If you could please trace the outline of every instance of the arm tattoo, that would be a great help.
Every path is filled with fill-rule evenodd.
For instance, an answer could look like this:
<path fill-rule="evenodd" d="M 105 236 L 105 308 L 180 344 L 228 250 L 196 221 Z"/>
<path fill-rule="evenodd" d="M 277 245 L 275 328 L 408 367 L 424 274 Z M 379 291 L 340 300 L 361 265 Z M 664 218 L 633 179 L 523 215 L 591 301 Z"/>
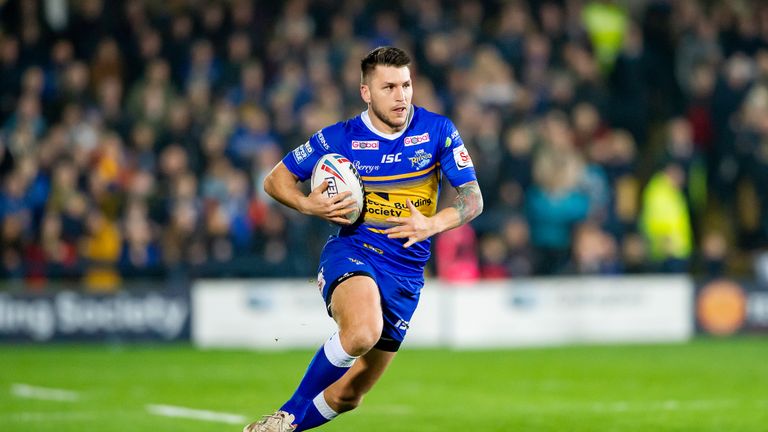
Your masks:
<path fill-rule="evenodd" d="M 483 208 L 483 198 L 477 181 L 472 181 L 457 187 L 458 196 L 456 198 L 452 206 L 458 211 L 460 219 L 459 222 L 459 226 L 473 219 L 481 213 Z"/>

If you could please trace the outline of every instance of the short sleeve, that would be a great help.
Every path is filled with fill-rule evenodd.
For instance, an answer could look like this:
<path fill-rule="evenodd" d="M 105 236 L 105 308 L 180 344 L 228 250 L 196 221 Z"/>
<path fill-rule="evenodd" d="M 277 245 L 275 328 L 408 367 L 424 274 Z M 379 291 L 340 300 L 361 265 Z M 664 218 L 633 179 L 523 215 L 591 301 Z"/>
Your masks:
<path fill-rule="evenodd" d="M 456 187 L 471 181 L 476 181 L 476 175 L 472 160 L 455 125 L 449 119 L 445 119 L 443 141 L 440 145 L 440 162 L 443 173 L 448 179 L 451 185 Z"/>
<path fill-rule="evenodd" d="M 316 163 L 321 157 L 329 152 L 329 147 L 321 130 L 316 133 L 305 143 L 297 147 L 286 155 L 282 161 L 287 168 L 302 181 L 307 180 L 311 176 L 313 168 Z"/>

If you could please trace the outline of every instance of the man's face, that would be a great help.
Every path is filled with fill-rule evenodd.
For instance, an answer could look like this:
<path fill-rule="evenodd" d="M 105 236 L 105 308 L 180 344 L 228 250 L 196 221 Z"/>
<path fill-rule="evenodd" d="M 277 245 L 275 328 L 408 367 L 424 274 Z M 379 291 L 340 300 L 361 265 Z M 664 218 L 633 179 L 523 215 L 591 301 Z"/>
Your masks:
<path fill-rule="evenodd" d="M 373 117 L 372 120 L 377 127 L 376 120 L 388 129 L 381 132 L 393 133 L 401 130 L 405 127 L 411 103 L 413 91 L 409 67 L 380 66 L 379 64 L 369 76 L 367 82 L 361 85 L 361 96 L 365 102 L 369 104 L 370 110 Z"/>

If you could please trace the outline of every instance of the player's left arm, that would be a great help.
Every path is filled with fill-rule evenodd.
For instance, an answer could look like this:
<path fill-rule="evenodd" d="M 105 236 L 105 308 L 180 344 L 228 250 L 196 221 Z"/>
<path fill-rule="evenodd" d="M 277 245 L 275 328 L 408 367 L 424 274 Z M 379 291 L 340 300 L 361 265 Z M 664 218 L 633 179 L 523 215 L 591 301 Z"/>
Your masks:
<path fill-rule="evenodd" d="M 409 199 L 407 205 L 410 211 L 410 217 L 391 217 L 386 220 L 397 225 L 384 231 L 390 238 L 407 238 L 408 240 L 403 246 L 407 248 L 416 243 L 437 234 L 459 226 L 470 221 L 479 215 L 483 209 L 483 198 L 477 181 L 473 180 L 456 187 L 457 195 L 452 205 L 443 209 L 431 217 L 424 216 Z"/>

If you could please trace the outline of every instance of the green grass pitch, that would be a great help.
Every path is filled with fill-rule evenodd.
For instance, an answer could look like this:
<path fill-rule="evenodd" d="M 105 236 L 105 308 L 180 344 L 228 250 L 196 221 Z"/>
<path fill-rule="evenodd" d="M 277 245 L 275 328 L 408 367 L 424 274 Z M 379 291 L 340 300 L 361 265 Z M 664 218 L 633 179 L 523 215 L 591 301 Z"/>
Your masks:
<path fill-rule="evenodd" d="M 404 432 L 489 431 L 684 431 L 751 432 L 768 431 L 768 338 L 745 337 L 725 340 L 703 339 L 679 345 L 591 346 L 490 351 L 402 350 L 391 368 L 357 411 L 346 414 L 318 431 Z M 113 432 L 124 431 L 173 432 L 238 431 L 243 427 L 229 418 L 214 421 L 153 415 L 147 405 L 167 405 L 239 415 L 252 419 L 272 410 L 291 394 L 312 353 L 308 351 L 262 352 L 220 350 L 200 351 L 186 345 L 164 346 L 5 346 L 0 346 L 0 431 Z M 19 387 L 67 390 L 74 397 L 51 401 L 47 394 L 21 394 Z"/>

